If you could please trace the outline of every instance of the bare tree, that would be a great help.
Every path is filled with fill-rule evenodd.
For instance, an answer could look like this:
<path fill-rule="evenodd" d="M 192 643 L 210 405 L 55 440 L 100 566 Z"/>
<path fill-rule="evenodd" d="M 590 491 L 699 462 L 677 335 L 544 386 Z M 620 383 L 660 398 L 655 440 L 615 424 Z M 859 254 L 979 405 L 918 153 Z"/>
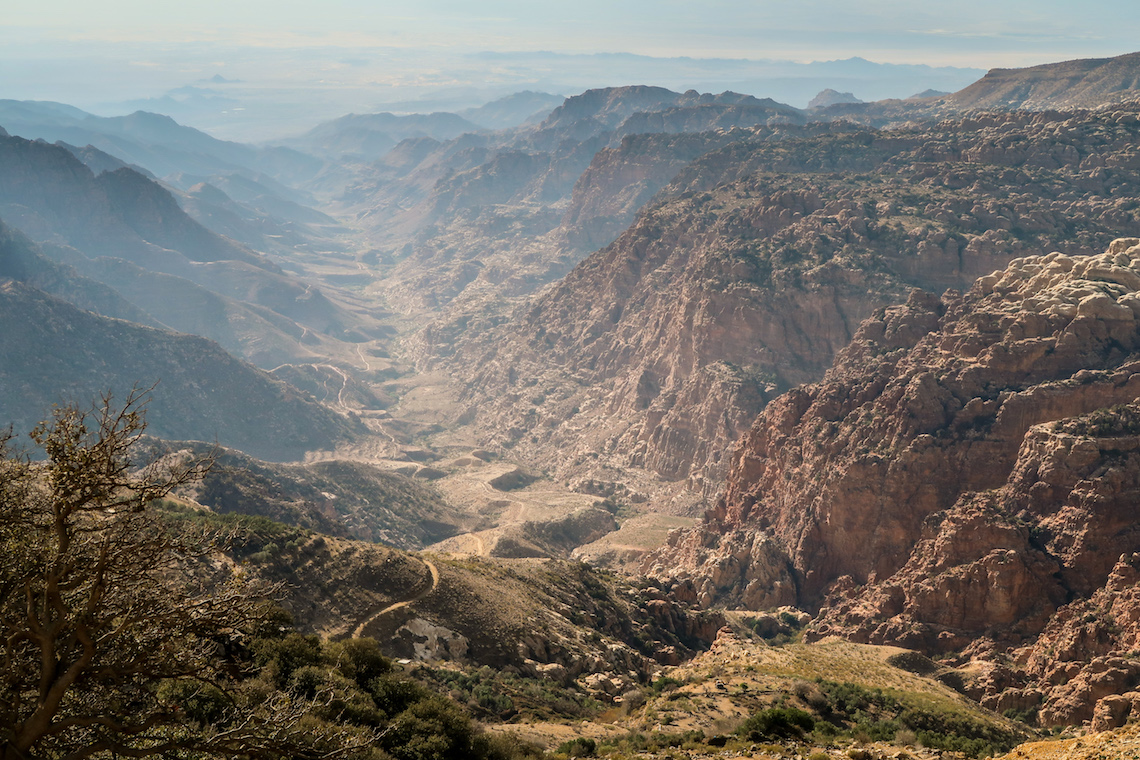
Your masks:
<path fill-rule="evenodd" d="M 106 395 L 101 408 L 84 412 L 73 406 L 61 407 L 31 434 L 47 461 L 36 462 L 14 452 L 11 434 L 0 436 L 0 630 L 3 661 L 0 665 L 0 750 L 4 760 L 39 758 L 82 758 L 98 754 L 138 757 L 184 749 L 219 755 L 324 754 L 308 740 L 312 753 L 302 750 L 293 723 L 303 711 L 280 694 L 245 703 L 231 696 L 233 681 L 221 666 L 221 652 L 264 614 L 267 589 L 234 575 L 225 583 L 196 583 L 186 567 L 208 559 L 210 536 L 174 531 L 157 518 L 152 502 L 202 474 L 204 462 L 136 468 L 129 455 L 144 430 L 145 393 L 134 392 L 117 408 Z M 187 706 L 187 696 L 217 695 L 222 707 L 207 724 Z"/>

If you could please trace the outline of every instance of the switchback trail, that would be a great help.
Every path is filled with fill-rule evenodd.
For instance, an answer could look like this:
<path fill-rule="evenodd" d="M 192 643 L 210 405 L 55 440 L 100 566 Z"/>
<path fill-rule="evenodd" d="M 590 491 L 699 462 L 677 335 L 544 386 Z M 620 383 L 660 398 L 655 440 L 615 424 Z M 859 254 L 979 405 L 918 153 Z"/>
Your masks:
<path fill-rule="evenodd" d="M 319 367 L 328 369 L 340 376 L 342 383 L 340 390 L 337 395 L 337 405 L 343 409 L 350 410 L 344 401 L 344 393 L 347 388 L 348 378 L 344 372 L 338 368 L 330 364 L 321 363 L 313 365 Z M 327 383 L 326 388 L 327 391 Z"/>
<path fill-rule="evenodd" d="M 439 573 L 437 568 L 430 560 L 420 559 L 426 565 L 431 575 L 431 583 L 430 587 L 410 598 L 387 606 L 367 617 L 353 630 L 352 637 L 357 638 L 363 635 L 364 630 L 375 621 L 384 615 L 395 610 L 405 607 L 425 597 L 437 589 L 439 582 Z"/>

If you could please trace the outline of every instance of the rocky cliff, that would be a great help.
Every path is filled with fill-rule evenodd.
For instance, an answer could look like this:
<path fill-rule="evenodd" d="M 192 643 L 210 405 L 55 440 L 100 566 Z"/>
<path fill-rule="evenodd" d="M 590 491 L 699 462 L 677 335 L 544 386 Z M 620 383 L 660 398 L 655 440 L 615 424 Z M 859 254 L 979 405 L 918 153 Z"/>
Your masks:
<path fill-rule="evenodd" d="M 620 479 L 632 468 L 642 468 L 671 481 L 687 481 L 698 493 L 724 475 L 727 452 L 770 396 L 799 383 L 819 378 L 862 319 L 878 307 L 901 300 L 912 285 L 935 290 L 963 287 L 1016 257 L 1063 241 L 1072 254 L 1094 253 L 1122 231 L 1140 235 L 1140 220 L 1131 193 L 1140 187 L 1133 149 L 1140 125 L 1133 110 L 1087 113 L 989 116 L 892 133 L 843 126 L 784 129 L 779 140 L 763 129 L 738 136 L 687 165 L 615 243 L 593 255 L 502 325 L 469 320 L 428 328 L 423 338 L 455 372 L 470 378 L 465 397 L 475 423 L 490 440 L 569 477 Z M 611 165 L 609 176 L 624 176 Z"/>
<path fill-rule="evenodd" d="M 1140 486 L 1140 288 L 1140 239 L 1116 240 L 1105 253 L 1079 259 L 1058 253 L 1016 259 L 1005 269 L 980 278 L 965 295 L 914 293 L 904 305 L 881 310 L 865 322 L 820 383 L 791 390 L 764 409 L 733 458 L 728 486 L 699 529 L 675 535 L 647 567 L 653 574 L 685 577 L 679 586 L 705 604 L 715 601 L 760 607 L 793 602 L 821 609 L 812 636 L 836 634 L 869 643 L 888 643 L 985 662 L 970 688 L 996 709 L 1036 710 L 1045 725 L 1090 719 L 1098 699 L 1132 689 L 1140 679 L 1140 664 L 1129 658 L 1140 633 L 1135 594 L 1140 531 L 1133 512 Z"/>

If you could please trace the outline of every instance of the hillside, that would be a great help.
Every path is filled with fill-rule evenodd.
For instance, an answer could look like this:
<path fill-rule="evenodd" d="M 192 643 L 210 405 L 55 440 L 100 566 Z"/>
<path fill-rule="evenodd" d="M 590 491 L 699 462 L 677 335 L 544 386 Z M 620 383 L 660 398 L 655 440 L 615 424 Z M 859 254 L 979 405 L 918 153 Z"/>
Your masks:
<path fill-rule="evenodd" d="M 958 109 L 982 109 L 999 108 L 1031 110 L 1093 108 L 1132 100 L 1140 96 L 1140 52 L 1107 58 L 1074 60 L 1018 69 L 993 69 L 977 82 L 945 98 L 945 104 Z"/>
<path fill-rule="evenodd" d="M 213 454 L 214 464 L 204 479 L 181 490 L 179 494 L 220 514 L 262 517 L 332 536 L 379 543 L 401 549 L 417 549 L 456 534 L 472 520 L 444 500 L 440 493 L 422 480 L 371 464 L 348 460 L 330 460 L 300 464 L 278 464 L 257 460 L 236 450 L 211 451 L 203 444 L 178 444 L 178 457 L 189 451 L 200 456 Z"/>
<path fill-rule="evenodd" d="M 238 568 L 270 582 L 285 582 L 281 602 L 300 630 L 337 639 L 366 636 L 377 639 L 387 655 L 451 668 L 488 667 L 503 671 L 502 675 L 538 679 L 556 691 L 593 678 L 612 678 L 628 687 L 645 682 L 664 665 L 676 664 L 711 644 L 725 619 L 720 613 L 698 610 L 581 563 L 547 559 L 503 559 L 405 552 L 378 544 L 333 537 L 260 517 L 203 512 L 191 505 L 167 503 L 164 508 L 171 519 L 227 530 L 233 537 L 224 560 L 194 569 L 217 582 Z"/>
<path fill-rule="evenodd" d="M 282 382 L 234 358 L 207 339 L 160 330 L 92 314 L 15 280 L 0 281 L 0 318 L 5 327 L 0 333 L 0 418 L 12 424 L 17 431 L 27 431 L 57 403 L 72 400 L 85 407 L 108 389 L 121 399 L 133 388 L 154 386 L 149 407 L 150 433 L 166 439 L 215 441 L 270 460 L 300 459 L 307 451 L 331 448 L 363 432 L 359 425 L 331 411 Z"/>
<path fill-rule="evenodd" d="M 0 219 L 0 278 L 16 280 L 50 294 L 88 311 L 153 327 L 163 327 L 156 320 L 140 308 L 126 300 L 120 293 L 98 281 L 82 276 L 73 267 L 50 260 L 26 236 L 6 225 Z"/>

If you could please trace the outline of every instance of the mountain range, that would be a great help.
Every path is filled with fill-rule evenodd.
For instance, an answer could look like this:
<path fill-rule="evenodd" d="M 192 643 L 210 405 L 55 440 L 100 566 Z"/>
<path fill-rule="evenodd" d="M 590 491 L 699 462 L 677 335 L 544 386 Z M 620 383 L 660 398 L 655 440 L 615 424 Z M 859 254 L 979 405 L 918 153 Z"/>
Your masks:
<path fill-rule="evenodd" d="M 1140 443 L 1140 115 L 1140 54 L 990 73 L 956 93 L 871 102 L 839 80 L 806 110 L 750 95 L 635 85 L 591 89 L 563 99 L 531 91 L 460 112 L 346 114 L 271 147 L 224 142 L 153 113 L 102 119 L 58 103 L 0 101 L 0 418 L 24 432 L 57 404 L 149 387 L 150 454 L 181 458 L 215 449 L 216 469 L 163 505 L 173 516 L 243 526 L 245 542 L 194 571 L 220 579 L 234 568 L 272 580 L 301 579 L 284 603 L 306 633 L 375 636 L 390 655 L 502 672 L 576 692 L 573 715 L 593 698 L 629 716 L 663 672 L 708 647 L 711 656 L 743 651 L 739 638 L 907 648 L 885 654 L 1000 714 L 992 725 L 1020 716 L 1041 726 L 1118 725 L 1140 704 L 1137 499 Z M 797 685 L 785 699 L 823 719 L 840 714 L 825 679 Z M 643 580 L 621 579 L 573 562 L 576 557 L 638 570 Z"/>

